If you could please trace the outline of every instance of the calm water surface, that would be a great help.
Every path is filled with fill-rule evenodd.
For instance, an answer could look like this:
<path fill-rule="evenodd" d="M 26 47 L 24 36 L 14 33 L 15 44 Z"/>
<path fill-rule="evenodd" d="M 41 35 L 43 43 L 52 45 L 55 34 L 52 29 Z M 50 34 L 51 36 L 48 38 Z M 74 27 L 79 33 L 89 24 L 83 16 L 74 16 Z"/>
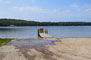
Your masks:
<path fill-rule="evenodd" d="M 37 46 L 50 45 L 54 45 L 53 41 L 54 42 L 60 42 L 57 40 L 18 40 L 16 41 L 12 41 L 8 43 L 8 45 L 12 45 L 21 46 L 32 46 L 30 47 L 36 46 L 37 48 Z"/>
<path fill-rule="evenodd" d="M 48 29 L 48 34 L 52 35 L 53 37 L 62 38 L 75 37 L 91 37 L 91 27 L 87 26 L 21 26 L 23 27 L 19 26 L 21 27 L 0 27 L 0 38 L 37 38 L 38 37 L 37 34 L 38 36 L 37 31 L 40 27 L 41 28 Z"/>

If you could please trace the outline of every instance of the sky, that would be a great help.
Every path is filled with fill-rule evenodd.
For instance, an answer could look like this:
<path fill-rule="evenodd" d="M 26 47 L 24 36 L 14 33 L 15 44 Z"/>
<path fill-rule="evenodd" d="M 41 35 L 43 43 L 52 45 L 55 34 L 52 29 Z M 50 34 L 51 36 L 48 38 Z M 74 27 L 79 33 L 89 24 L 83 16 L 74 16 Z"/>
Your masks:
<path fill-rule="evenodd" d="M 34 21 L 49 22 L 72 22 L 70 21 L 75 22 L 91 22 L 91 0 L 0 0 L 0 18 L 4 18 L 17 19 L 22 19 L 27 20 L 31 21 L 30 20 Z"/>

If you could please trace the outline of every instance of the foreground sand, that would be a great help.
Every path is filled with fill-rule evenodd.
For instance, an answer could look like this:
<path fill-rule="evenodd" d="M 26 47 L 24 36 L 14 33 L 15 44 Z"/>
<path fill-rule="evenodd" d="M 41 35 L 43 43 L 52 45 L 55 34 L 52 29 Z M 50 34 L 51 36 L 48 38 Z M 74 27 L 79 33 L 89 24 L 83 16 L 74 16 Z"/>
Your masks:
<path fill-rule="evenodd" d="M 60 38 L 56 39 L 62 41 L 60 42 L 54 42 L 55 45 L 46 45 L 44 49 L 43 50 L 39 50 L 34 48 L 27 48 L 23 46 L 24 47 L 19 47 L 6 45 L 1 47 L 0 48 L 0 60 L 91 60 L 91 38 Z M 49 40 L 53 40 L 51 38 L 50 37 Z M 43 40 L 48 40 L 48 38 L 46 39 Z"/>

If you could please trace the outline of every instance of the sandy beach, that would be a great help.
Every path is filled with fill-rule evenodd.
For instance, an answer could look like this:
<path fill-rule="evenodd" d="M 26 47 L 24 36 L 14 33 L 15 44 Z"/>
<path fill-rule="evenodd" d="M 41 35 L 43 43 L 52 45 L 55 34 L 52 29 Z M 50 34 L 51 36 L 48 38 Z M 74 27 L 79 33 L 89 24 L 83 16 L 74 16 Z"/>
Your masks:
<path fill-rule="evenodd" d="M 54 42 L 54 45 L 46 45 L 43 47 L 44 48 L 40 50 L 40 49 L 26 47 L 24 46 L 21 47 L 12 45 L 5 45 L 1 47 L 0 48 L 0 60 L 91 60 L 91 38 L 43 38 L 39 40 L 58 40 L 61 42 Z M 38 38 L 34 39 L 35 40 Z M 22 40 L 21 38 L 20 40 Z"/>

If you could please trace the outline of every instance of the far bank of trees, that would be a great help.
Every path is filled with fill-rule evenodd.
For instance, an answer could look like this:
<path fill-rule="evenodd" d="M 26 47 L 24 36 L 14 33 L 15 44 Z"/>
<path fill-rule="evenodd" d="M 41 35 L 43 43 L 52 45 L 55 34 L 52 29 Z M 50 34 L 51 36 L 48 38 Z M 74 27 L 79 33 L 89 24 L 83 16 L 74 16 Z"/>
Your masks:
<path fill-rule="evenodd" d="M 14 19 L 0 19 L 0 26 L 91 26 L 91 22 L 43 22 L 29 21 L 22 20 Z"/>

